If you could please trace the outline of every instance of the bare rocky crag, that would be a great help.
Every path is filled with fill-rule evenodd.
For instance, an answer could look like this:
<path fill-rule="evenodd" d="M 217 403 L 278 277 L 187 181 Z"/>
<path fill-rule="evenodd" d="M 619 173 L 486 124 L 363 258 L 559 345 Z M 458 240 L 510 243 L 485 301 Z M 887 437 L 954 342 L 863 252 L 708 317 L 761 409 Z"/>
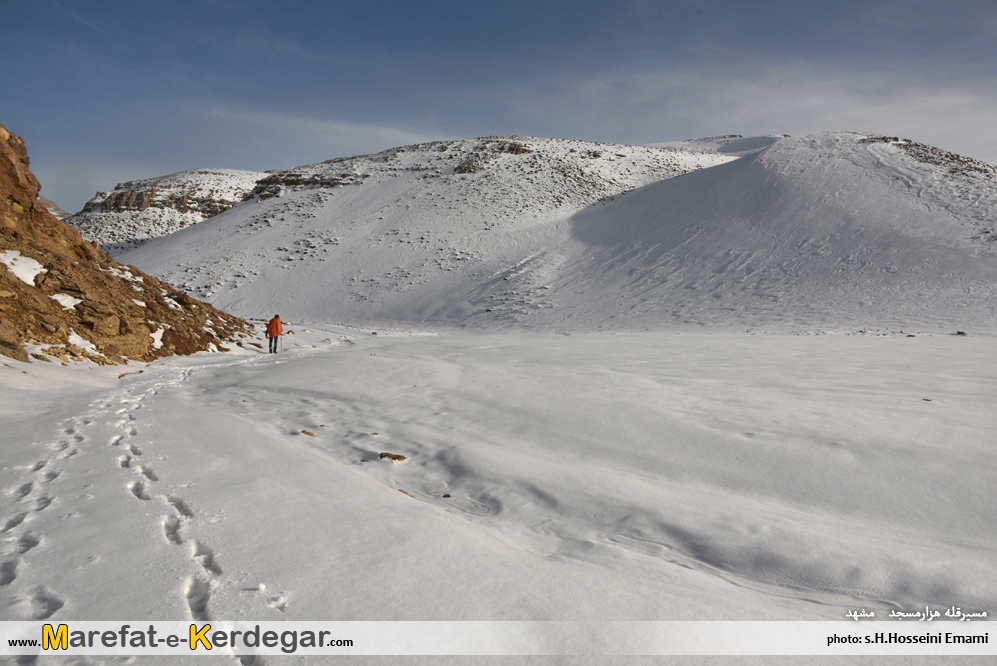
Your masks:
<path fill-rule="evenodd" d="M 160 192 L 160 181 L 166 181 L 170 176 L 155 179 L 119 183 L 112 192 L 100 192 L 86 204 L 82 212 L 120 212 L 145 210 L 151 207 L 163 209 L 172 208 L 182 213 L 199 212 L 206 218 L 225 211 L 237 201 L 214 196 L 215 192 L 211 189 L 203 193 L 192 187 L 185 190 L 172 191 L 169 187 L 170 183 L 165 183 Z M 196 175 L 209 176 L 223 171 L 202 169 L 191 172 Z"/>
<path fill-rule="evenodd" d="M 32 355 L 38 360 L 89 360 L 102 364 L 124 363 L 127 359 L 145 361 L 164 356 L 225 348 L 221 345 L 249 333 L 251 328 L 246 322 L 200 302 L 132 266 L 124 266 L 100 250 L 96 242 L 85 242 L 78 231 L 54 218 L 38 198 L 40 185 L 30 170 L 24 142 L 0 125 L 0 354 L 27 363 Z"/>

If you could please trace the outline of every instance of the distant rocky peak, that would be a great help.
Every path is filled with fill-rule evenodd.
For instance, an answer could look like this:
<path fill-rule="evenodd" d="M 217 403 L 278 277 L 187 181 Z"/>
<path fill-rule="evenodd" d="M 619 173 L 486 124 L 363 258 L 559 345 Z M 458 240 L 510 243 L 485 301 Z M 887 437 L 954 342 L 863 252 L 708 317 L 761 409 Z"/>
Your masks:
<path fill-rule="evenodd" d="M 99 192 L 86 204 L 81 212 L 69 217 L 66 221 L 81 231 L 85 238 L 98 241 L 111 252 L 139 245 L 146 240 L 171 233 L 224 212 L 243 199 L 265 174 L 259 172 L 228 169 L 206 169 L 202 168 L 180 172 L 160 177 L 119 183 L 111 192 Z"/>

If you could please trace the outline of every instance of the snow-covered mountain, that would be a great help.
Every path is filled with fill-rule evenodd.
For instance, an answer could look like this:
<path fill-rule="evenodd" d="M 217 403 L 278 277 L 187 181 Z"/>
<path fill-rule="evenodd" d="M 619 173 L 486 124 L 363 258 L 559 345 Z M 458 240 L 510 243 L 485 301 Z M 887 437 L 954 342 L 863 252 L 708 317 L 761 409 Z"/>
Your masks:
<path fill-rule="evenodd" d="M 488 167 L 513 183 L 518 175 L 503 162 L 493 163 L 494 153 L 507 152 L 518 155 L 536 152 L 532 162 L 548 165 L 540 168 L 558 171 L 562 178 L 590 172 L 596 179 L 583 188 L 569 187 L 555 197 L 558 207 L 572 201 L 577 206 L 592 203 L 596 198 L 610 196 L 640 185 L 720 162 L 716 156 L 733 137 L 717 137 L 689 142 L 675 142 L 650 148 L 554 139 L 532 139 L 532 149 L 525 146 L 523 137 L 488 137 L 463 141 L 440 142 L 395 148 L 379 154 L 334 159 L 317 165 L 308 165 L 281 171 L 257 172 L 226 169 L 195 169 L 160 177 L 118 184 L 112 192 L 98 192 L 82 211 L 66 220 L 79 229 L 86 239 L 98 241 L 110 253 L 117 254 L 228 210 L 233 204 L 246 198 L 265 199 L 284 192 L 288 188 L 319 185 L 331 187 L 354 184 L 360 179 L 397 176 L 400 169 L 424 175 L 440 170 L 441 152 L 450 151 L 443 161 L 452 164 L 452 173 L 476 173 Z M 550 191 L 530 191 L 538 188 L 524 187 L 522 205 L 543 208 L 551 200 Z M 591 160 L 598 160 L 612 147 L 617 153 L 593 166 Z M 621 167 L 612 163 L 625 156 L 630 162 Z M 675 161 L 676 154 L 685 152 L 684 159 Z M 478 202 L 503 205 L 502 201 Z"/>
<path fill-rule="evenodd" d="M 545 139 L 500 137 L 424 144 L 269 174 L 246 201 L 212 220 L 124 254 L 121 259 L 149 270 L 243 316 L 279 312 L 291 317 L 321 320 L 508 325 L 577 330 L 683 323 L 837 328 L 854 326 L 961 327 L 994 322 L 997 285 L 997 175 L 993 167 L 903 139 L 834 131 L 807 137 L 720 137 L 699 142 L 699 149 L 608 145 Z"/>
<path fill-rule="evenodd" d="M 223 212 L 242 199 L 265 174 L 258 172 L 227 169 L 195 169 L 154 178 L 120 183 L 110 192 L 98 192 L 80 212 L 64 220 L 78 229 L 87 240 L 97 240 L 105 250 L 113 253 L 142 244 L 145 240 L 169 234 Z"/>

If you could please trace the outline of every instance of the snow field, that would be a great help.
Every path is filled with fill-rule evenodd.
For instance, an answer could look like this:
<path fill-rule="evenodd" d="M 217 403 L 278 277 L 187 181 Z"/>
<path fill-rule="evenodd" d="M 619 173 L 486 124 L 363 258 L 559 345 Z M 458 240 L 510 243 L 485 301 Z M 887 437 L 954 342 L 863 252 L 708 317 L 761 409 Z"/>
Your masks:
<path fill-rule="evenodd" d="M 957 338 L 853 337 L 780 338 L 740 335 L 645 335 L 539 337 L 485 334 L 419 339 L 417 354 L 410 338 L 377 338 L 378 351 L 328 356 L 331 366 L 300 396 L 296 363 L 290 360 L 266 375 L 264 388 L 245 375 L 232 384 L 255 392 L 306 421 L 307 442 L 348 463 L 365 465 L 384 481 L 475 522 L 483 523 L 539 556 L 577 558 L 613 566 L 622 551 L 636 552 L 758 589 L 841 607 L 850 603 L 904 607 L 927 603 L 991 604 L 995 590 L 985 579 L 992 558 L 979 556 L 978 528 L 994 524 L 982 498 L 995 479 L 974 469 L 988 456 L 985 412 L 987 376 L 970 367 L 985 356 L 986 343 L 978 344 L 976 361 L 958 362 Z M 909 500 L 927 487 L 947 489 L 927 507 Z M 376 461 L 381 450 L 408 456 L 400 465 Z M 363 428 L 355 426 L 359 405 L 367 406 Z"/>
<path fill-rule="evenodd" d="M 98 368 L 2 367 L 6 456 L 0 476 L 4 532 L 3 576 L 7 618 L 308 619 L 839 619 L 850 608 L 888 609 L 954 605 L 993 609 L 994 519 L 987 499 L 994 486 L 993 418 L 987 395 L 995 380 L 988 338 L 811 336 L 649 333 L 560 336 L 502 333 L 419 335 L 295 323 L 276 357 L 255 350 L 163 360 L 122 378 Z M 401 463 L 379 458 L 381 451 L 407 456 Z"/>

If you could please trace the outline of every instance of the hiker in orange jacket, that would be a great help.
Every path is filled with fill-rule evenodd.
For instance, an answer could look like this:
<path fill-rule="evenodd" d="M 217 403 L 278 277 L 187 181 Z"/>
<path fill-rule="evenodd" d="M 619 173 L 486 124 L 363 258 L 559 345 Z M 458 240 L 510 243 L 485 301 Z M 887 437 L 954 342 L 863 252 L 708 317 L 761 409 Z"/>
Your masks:
<path fill-rule="evenodd" d="M 266 334 L 269 340 L 269 353 L 277 353 L 277 346 L 279 337 L 282 333 L 282 323 L 279 315 L 275 315 L 269 322 L 266 329 Z"/>

